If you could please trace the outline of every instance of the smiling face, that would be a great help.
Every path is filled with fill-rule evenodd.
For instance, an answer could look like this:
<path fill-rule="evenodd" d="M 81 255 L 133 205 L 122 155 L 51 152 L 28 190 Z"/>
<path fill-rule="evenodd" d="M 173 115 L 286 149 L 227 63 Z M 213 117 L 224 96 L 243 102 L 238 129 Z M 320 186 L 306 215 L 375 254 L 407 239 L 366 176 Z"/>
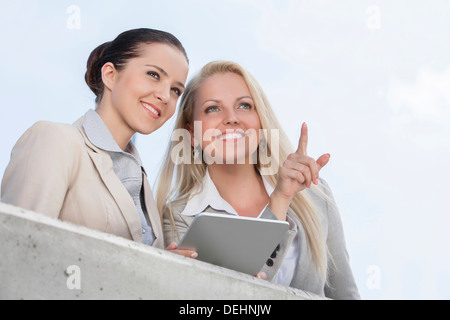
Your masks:
<path fill-rule="evenodd" d="M 102 76 L 105 87 L 105 92 L 97 110 L 120 146 L 126 145 L 134 133 L 149 134 L 161 127 L 174 114 L 177 102 L 183 91 L 188 72 L 188 62 L 182 52 L 170 45 L 158 43 L 141 45 L 140 56 L 130 59 L 122 70 L 117 71 L 112 63 L 105 64 L 102 69 Z"/>
<path fill-rule="evenodd" d="M 212 158 L 228 164 L 235 163 L 250 163 L 250 158 L 257 149 L 259 138 L 259 131 L 261 127 L 260 119 L 256 110 L 255 105 L 247 85 L 242 77 L 234 73 L 220 73 L 207 78 L 200 86 L 197 92 L 194 105 L 193 119 L 195 127 L 195 121 L 201 121 L 202 125 L 202 148 L 206 157 Z M 195 132 L 194 136 L 199 136 Z"/>

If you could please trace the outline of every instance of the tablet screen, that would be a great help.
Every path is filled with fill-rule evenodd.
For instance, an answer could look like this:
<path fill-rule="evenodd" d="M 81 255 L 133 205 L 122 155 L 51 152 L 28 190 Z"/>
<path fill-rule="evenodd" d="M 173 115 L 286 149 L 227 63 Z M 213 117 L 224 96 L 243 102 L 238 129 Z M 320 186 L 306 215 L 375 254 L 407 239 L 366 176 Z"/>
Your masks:
<path fill-rule="evenodd" d="M 181 249 L 195 249 L 198 254 L 197 259 L 206 262 L 245 273 L 253 275 L 257 274 L 262 268 L 276 247 L 280 244 L 289 228 L 288 222 L 284 221 L 243 217 L 225 214 L 207 213 L 200 213 L 193 221 L 177 247 Z"/>

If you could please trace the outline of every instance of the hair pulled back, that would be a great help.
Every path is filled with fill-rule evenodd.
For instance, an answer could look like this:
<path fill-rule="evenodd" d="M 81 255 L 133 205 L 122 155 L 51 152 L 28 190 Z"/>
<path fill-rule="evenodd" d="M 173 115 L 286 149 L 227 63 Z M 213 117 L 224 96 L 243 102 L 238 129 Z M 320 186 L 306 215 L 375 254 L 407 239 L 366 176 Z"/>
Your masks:
<path fill-rule="evenodd" d="M 167 32 L 145 28 L 139 28 L 126 31 L 120 34 L 113 40 L 100 45 L 91 52 L 87 62 L 87 70 L 85 76 L 86 83 L 96 96 L 95 102 L 98 103 L 102 98 L 104 90 L 104 85 L 101 72 L 102 66 L 110 61 L 118 71 L 122 70 L 126 64 L 130 59 L 138 57 L 140 54 L 139 48 L 143 44 L 161 43 L 171 45 L 180 50 L 188 60 L 186 52 L 180 41 L 173 35 Z"/>

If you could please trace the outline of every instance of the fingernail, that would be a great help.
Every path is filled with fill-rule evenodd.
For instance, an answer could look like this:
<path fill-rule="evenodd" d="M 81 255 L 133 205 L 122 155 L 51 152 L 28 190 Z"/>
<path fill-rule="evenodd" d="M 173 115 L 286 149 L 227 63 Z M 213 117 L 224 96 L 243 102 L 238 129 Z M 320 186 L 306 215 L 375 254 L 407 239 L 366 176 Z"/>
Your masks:
<path fill-rule="evenodd" d="M 194 259 L 198 257 L 198 253 L 195 252 L 191 254 L 191 258 L 195 258 Z"/>
<path fill-rule="evenodd" d="M 315 185 L 318 185 L 319 181 L 318 179 L 315 179 L 314 182 Z"/>

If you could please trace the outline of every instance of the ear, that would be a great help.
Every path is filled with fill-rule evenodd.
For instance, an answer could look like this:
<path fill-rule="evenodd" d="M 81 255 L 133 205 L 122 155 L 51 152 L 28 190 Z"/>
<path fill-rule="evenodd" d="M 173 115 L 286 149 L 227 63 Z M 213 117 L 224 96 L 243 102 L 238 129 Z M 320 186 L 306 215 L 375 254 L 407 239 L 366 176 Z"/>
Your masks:
<path fill-rule="evenodd" d="M 102 80 L 104 84 L 105 87 L 112 91 L 113 88 L 117 77 L 117 71 L 113 63 L 109 62 L 105 64 L 104 64 L 101 70 L 102 76 Z"/>

